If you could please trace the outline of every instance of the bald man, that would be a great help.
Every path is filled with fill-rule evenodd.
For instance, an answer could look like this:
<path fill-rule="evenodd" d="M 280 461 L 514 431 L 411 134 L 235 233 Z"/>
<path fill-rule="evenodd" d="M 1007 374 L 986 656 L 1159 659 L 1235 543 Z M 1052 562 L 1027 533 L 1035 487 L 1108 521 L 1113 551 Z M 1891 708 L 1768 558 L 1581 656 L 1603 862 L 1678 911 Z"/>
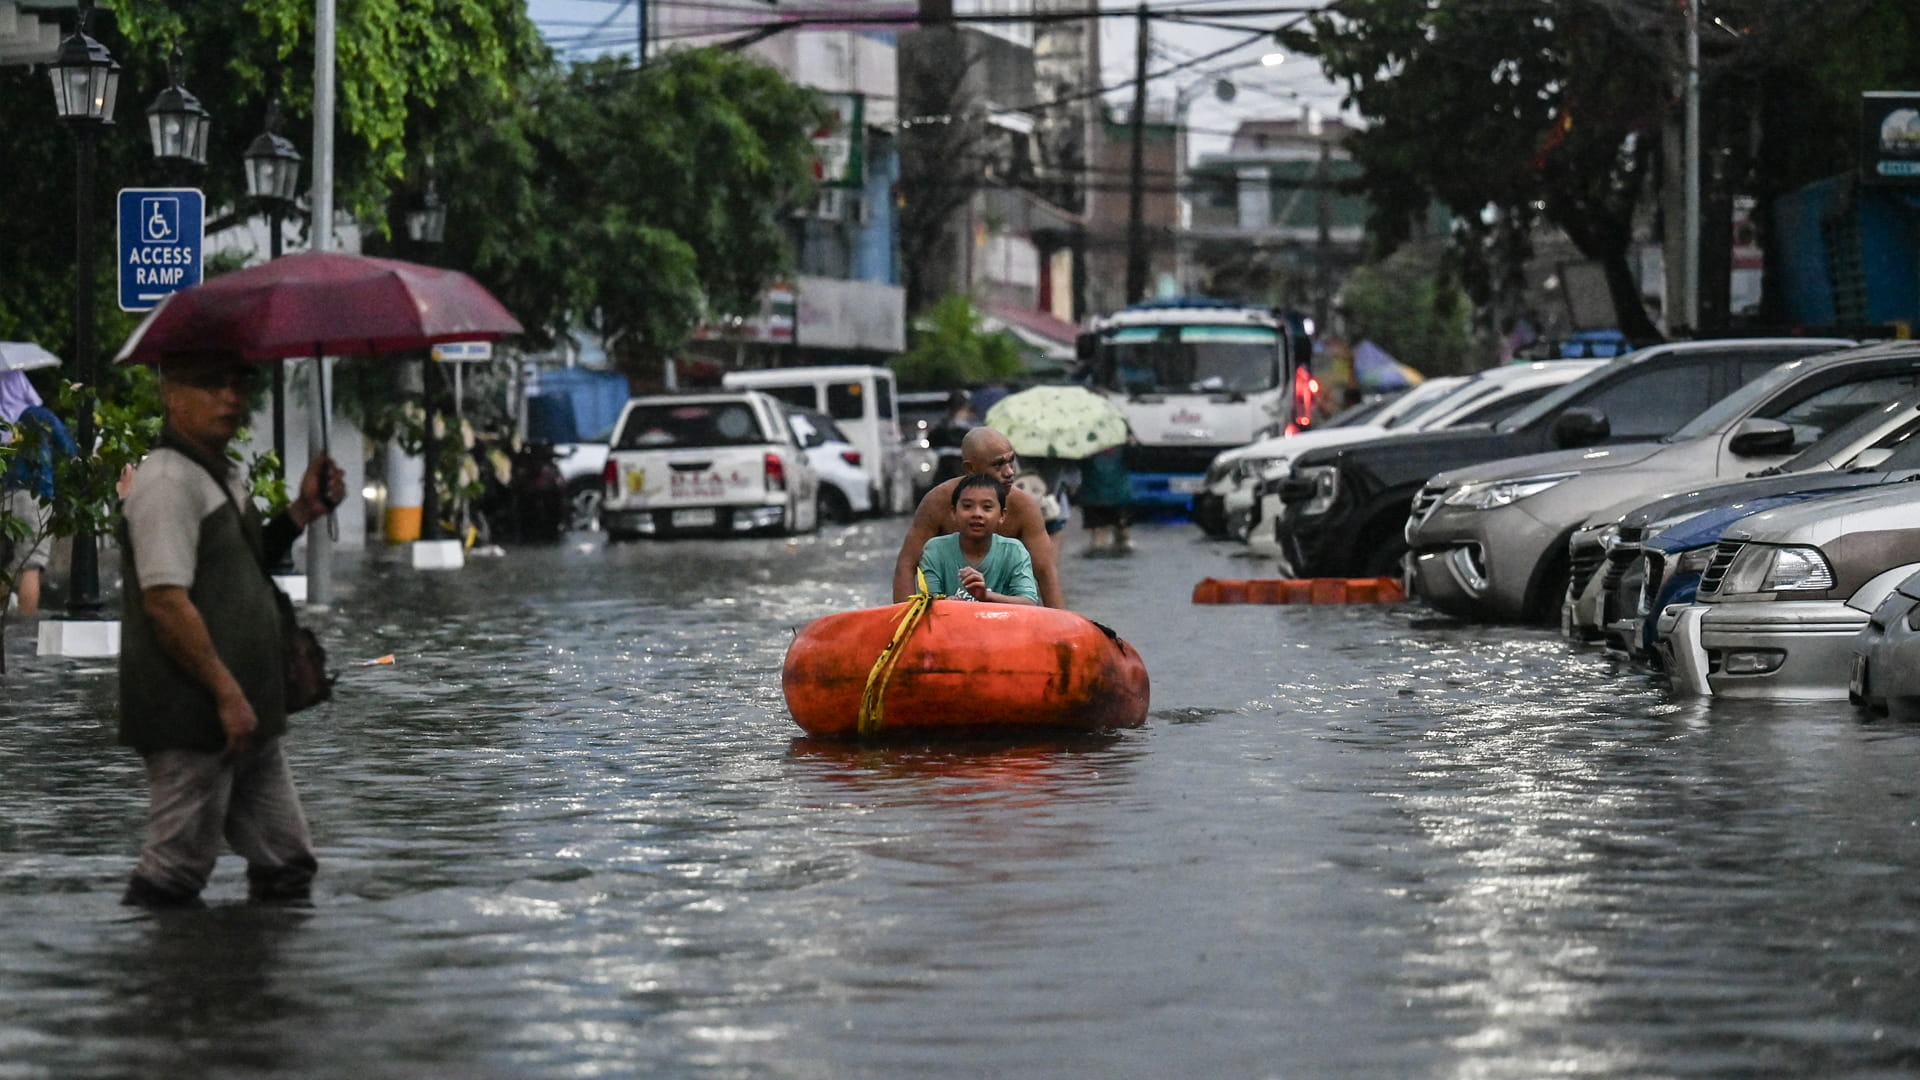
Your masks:
<path fill-rule="evenodd" d="M 1041 602 L 1048 607 L 1065 608 L 1064 596 L 1059 583 L 1053 540 L 1046 531 L 1044 515 L 1036 498 L 1016 488 L 1011 488 L 999 533 L 1022 542 L 1030 555 Z M 959 531 L 952 505 L 952 492 L 962 479 L 958 476 L 933 488 L 921 500 L 897 557 L 893 581 L 893 601 L 902 602 L 917 592 L 916 571 L 925 544 L 934 537 Z M 1017 457 L 1008 438 L 990 427 L 974 427 L 961 442 L 962 466 L 966 474 L 987 474 L 1009 486 L 1018 472 Z"/>

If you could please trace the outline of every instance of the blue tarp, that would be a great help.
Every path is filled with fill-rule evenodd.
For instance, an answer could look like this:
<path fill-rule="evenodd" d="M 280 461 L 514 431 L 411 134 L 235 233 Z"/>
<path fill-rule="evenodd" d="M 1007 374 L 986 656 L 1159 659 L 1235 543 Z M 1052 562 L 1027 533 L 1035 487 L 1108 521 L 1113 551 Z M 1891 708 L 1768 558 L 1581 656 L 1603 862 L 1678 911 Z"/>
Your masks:
<path fill-rule="evenodd" d="M 555 444 L 597 440 L 605 436 L 629 397 L 627 377 L 616 373 L 572 368 L 541 371 L 528 387 L 528 442 Z"/>

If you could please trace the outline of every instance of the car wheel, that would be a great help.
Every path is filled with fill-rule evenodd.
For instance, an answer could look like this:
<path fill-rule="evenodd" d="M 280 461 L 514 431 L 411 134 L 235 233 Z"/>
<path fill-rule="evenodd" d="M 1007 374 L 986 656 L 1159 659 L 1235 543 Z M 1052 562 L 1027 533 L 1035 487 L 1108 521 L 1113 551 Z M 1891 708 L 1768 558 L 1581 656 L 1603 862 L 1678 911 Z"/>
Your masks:
<path fill-rule="evenodd" d="M 838 488 L 823 484 L 820 489 L 817 501 L 819 521 L 840 525 L 848 524 L 853 521 L 854 517 L 850 502 Z"/>
<path fill-rule="evenodd" d="M 1207 491 L 1195 497 L 1193 508 L 1193 520 L 1209 539 L 1231 539 L 1230 530 L 1226 517 L 1223 498 Z"/>
<path fill-rule="evenodd" d="M 602 484 L 597 480 L 581 480 L 568 487 L 569 519 L 567 529 L 575 531 L 591 531 L 600 528 L 599 509 L 604 492 Z"/>

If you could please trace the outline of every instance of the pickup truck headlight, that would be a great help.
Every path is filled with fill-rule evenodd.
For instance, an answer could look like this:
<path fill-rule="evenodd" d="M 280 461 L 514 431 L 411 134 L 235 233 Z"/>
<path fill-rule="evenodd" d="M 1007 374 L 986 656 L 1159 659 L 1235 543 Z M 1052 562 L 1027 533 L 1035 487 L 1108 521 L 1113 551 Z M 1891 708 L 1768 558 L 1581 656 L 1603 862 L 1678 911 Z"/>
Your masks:
<path fill-rule="evenodd" d="M 1289 459 L 1285 457 L 1251 457 L 1242 459 L 1235 465 L 1235 479 L 1238 484 L 1249 484 L 1257 481 L 1276 465 L 1284 465 Z"/>
<path fill-rule="evenodd" d="M 1450 491 L 1441 499 L 1445 505 L 1477 510 L 1488 510 L 1502 507 L 1545 491 L 1579 474 L 1577 472 L 1465 484 Z"/>
<path fill-rule="evenodd" d="M 1323 515 L 1331 511 L 1338 500 L 1340 492 L 1339 471 L 1336 466 L 1323 466 L 1297 470 L 1294 474 L 1294 483 L 1310 488 L 1310 494 L 1302 508 L 1302 514 L 1310 516 Z"/>
<path fill-rule="evenodd" d="M 1703 574 L 1711 562 L 1717 545 L 1708 544 L 1681 552 L 1673 562 L 1673 575 L 1684 573 Z"/>
<path fill-rule="evenodd" d="M 1801 591 L 1826 591 L 1835 585 L 1831 566 L 1819 549 L 1811 546 L 1773 546 L 1747 543 L 1735 558 L 1719 589 L 1720 595 Z"/>

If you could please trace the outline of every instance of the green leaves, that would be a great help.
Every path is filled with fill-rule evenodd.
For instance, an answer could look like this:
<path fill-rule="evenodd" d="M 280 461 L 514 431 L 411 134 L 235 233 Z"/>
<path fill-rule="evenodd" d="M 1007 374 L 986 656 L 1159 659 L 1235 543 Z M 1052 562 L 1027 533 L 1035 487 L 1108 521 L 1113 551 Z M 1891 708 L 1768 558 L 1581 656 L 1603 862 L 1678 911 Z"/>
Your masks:
<path fill-rule="evenodd" d="M 985 332 L 980 326 L 979 317 L 967 295 L 955 293 L 940 299 L 918 323 L 912 348 L 892 365 L 903 390 L 951 389 L 982 384 L 1019 375 L 1023 371 L 1018 347 L 1006 334 Z"/>

